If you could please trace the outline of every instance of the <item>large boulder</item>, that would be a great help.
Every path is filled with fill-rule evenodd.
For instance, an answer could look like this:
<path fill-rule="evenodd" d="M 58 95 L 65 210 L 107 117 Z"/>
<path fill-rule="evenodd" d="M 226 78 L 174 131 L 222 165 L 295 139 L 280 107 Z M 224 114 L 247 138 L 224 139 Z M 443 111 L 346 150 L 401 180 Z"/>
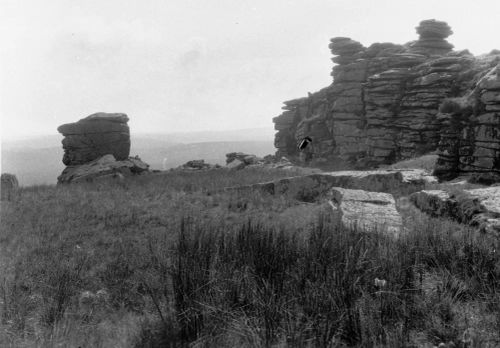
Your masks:
<path fill-rule="evenodd" d="M 1 200 L 4 201 L 9 201 L 13 199 L 17 193 L 19 186 L 19 184 L 16 176 L 12 174 L 7 173 L 3 173 L 2 175 L 1 173 Z"/>
<path fill-rule="evenodd" d="M 340 220 L 345 227 L 356 228 L 361 231 L 368 232 L 376 231 L 388 233 L 397 238 L 402 231 L 403 224 L 401 216 L 397 210 L 394 198 L 391 194 L 386 193 L 347 189 L 335 187 L 329 191 L 330 198 L 329 202 L 334 212 L 339 214 Z"/>
<path fill-rule="evenodd" d="M 93 114 L 74 123 L 64 124 L 58 127 L 58 131 L 65 136 L 62 142 L 65 153 L 63 159 L 65 165 L 71 166 L 84 164 L 111 153 L 117 161 L 125 160 L 129 157 L 130 149 L 130 132 L 127 123 L 129 119 L 127 115 L 122 113 L 105 113 L 101 112 Z"/>
<path fill-rule="evenodd" d="M 84 182 L 93 182 L 106 179 L 116 179 L 120 180 L 127 176 L 144 174 L 149 172 L 149 166 L 137 157 L 132 157 L 118 162 L 112 154 L 108 154 L 86 164 L 75 166 L 67 166 L 58 178 L 58 184 Z"/>

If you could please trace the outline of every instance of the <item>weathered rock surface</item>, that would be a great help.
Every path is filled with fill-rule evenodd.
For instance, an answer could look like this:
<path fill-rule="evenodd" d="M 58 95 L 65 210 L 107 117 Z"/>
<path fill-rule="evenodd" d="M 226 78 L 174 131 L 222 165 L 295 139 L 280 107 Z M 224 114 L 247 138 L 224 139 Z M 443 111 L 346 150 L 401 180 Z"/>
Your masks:
<path fill-rule="evenodd" d="M 117 161 L 113 155 L 108 154 L 83 165 L 71 166 L 67 166 L 58 178 L 58 184 L 68 183 L 87 182 L 92 182 L 105 179 L 121 179 L 128 176 L 144 174 L 149 172 L 149 165 L 143 162 L 137 157 L 131 157 L 125 160 Z"/>
<path fill-rule="evenodd" d="M 95 113 L 74 123 L 65 124 L 58 127 L 58 131 L 65 136 L 62 142 L 65 153 L 63 159 L 64 165 L 79 165 L 87 163 L 107 154 L 111 154 L 118 160 L 125 160 L 129 157 L 130 147 L 130 132 L 127 123 L 129 119 L 126 114 L 118 113 Z"/>
<path fill-rule="evenodd" d="M 9 201 L 13 199 L 17 193 L 19 186 L 19 184 L 16 176 L 12 174 L 6 173 L 2 173 L 1 176 L 1 188 L 0 186 L 1 194 L 1 200 L 4 201 Z"/>
<path fill-rule="evenodd" d="M 465 97 L 445 100 L 441 107 L 439 117 L 442 121 L 442 134 L 439 145 L 439 157 L 435 173 L 446 179 L 457 176 L 462 173 L 476 173 L 479 177 L 479 181 L 484 177 L 494 181 L 500 181 L 500 65 L 496 65 L 480 78 L 476 77 L 476 87 Z M 500 57 L 493 59 L 484 60 L 488 62 L 487 66 L 500 62 Z"/>
<path fill-rule="evenodd" d="M 367 171 L 345 171 L 318 173 L 281 179 L 279 180 L 243 186 L 226 188 L 226 190 L 246 191 L 259 190 L 272 194 L 284 194 L 291 195 L 300 200 L 311 202 L 326 194 L 333 187 L 339 187 L 351 189 L 358 189 L 379 192 L 389 192 L 395 190 L 418 190 L 423 188 L 426 183 L 436 182 L 437 179 L 422 170 L 414 169 L 412 170 L 389 170 Z"/>
<path fill-rule="evenodd" d="M 434 20 L 424 20 L 417 28 L 418 40 L 402 45 L 387 43 L 378 43 L 365 47 L 355 40 L 343 37 L 332 39 L 329 46 L 334 57 L 333 81 L 331 85 L 305 97 L 284 102 L 284 112 L 273 120 L 277 132 L 275 138 L 276 155 L 289 157 L 294 160 L 299 158 L 298 142 L 307 135 L 313 139 L 310 149 L 313 158 L 312 166 L 321 161 L 335 164 L 341 168 L 366 168 L 392 163 L 422 155 L 440 148 L 440 162 L 451 163 L 448 167 L 456 173 L 481 171 L 490 172 L 500 169 L 499 148 L 500 83 L 498 71 L 483 78 L 500 60 L 498 52 L 476 58 L 467 51 L 452 51 L 452 45 L 445 40 L 453 32 L 446 23 Z M 445 99 L 472 95 L 477 105 L 473 113 L 451 117 L 438 109 Z"/>
<path fill-rule="evenodd" d="M 343 224 L 348 227 L 353 227 L 359 230 L 369 232 L 376 231 L 385 232 L 398 237 L 403 227 L 402 218 L 396 208 L 395 200 L 391 194 L 378 192 L 372 192 L 361 190 L 356 190 L 333 187 L 329 193 L 330 199 L 329 201 L 335 213 L 338 213 Z"/>
<path fill-rule="evenodd" d="M 433 216 L 448 218 L 477 227 L 482 231 L 489 233 L 496 236 L 500 234 L 500 186 L 490 187 L 477 189 L 463 190 L 459 194 L 455 194 L 442 190 L 426 190 L 414 193 L 410 196 L 410 200 L 421 210 Z"/>

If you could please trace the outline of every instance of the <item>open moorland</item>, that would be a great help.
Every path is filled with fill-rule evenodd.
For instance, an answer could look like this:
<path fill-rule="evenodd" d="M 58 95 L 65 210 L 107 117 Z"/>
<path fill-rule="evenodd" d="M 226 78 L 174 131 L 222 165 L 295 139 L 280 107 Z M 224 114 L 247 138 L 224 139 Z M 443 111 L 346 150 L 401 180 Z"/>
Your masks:
<path fill-rule="evenodd" d="M 226 187 L 263 182 L 293 175 L 290 170 L 251 168 L 235 171 L 222 168 L 196 172 L 173 171 L 116 180 L 68 185 L 23 187 L 13 200 L 1 203 L 0 266 L 0 346 L 4 347 L 216 347 L 341 347 L 345 346 L 386 347 L 492 347 L 500 345 L 500 262 L 496 239 L 449 220 L 429 217 L 399 198 L 408 194 L 397 187 L 391 189 L 406 232 L 397 239 L 385 233 L 345 226 L 329 205 L 320 199 L 311 202 L 289 195 L 272 195 L 256 190 L 248 192 L 222 190 Z"/>

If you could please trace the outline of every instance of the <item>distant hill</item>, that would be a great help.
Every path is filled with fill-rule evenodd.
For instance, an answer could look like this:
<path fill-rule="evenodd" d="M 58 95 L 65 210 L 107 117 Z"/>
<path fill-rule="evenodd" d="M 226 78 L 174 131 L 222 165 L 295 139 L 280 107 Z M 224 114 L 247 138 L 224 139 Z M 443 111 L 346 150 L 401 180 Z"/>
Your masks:
<path fill-rule="evenodd" d="M 138 155 L 154 169 L 167 169 L 176 167 L 192 159 L 204 159 L 209 163 L 225 164 L 225 153 L 239 151 L 255 154 L 261 156 L 274 153 L 273 139 L 274 131 L 266 129 L 248 129 L 246 130 L 203 132 L 160 134 L 131 134 L 131 156 Z M 2 141 L 1 171 L 13 173 L 17 176 L 21 185 L 25 186 L 39 184 L 55 184 L 58 176 L 64 168 L 62 161 L 63 151 L 61 143 L 62 135 L 48 135 L 48 136 L 28 138 L 11 141 Z"/>

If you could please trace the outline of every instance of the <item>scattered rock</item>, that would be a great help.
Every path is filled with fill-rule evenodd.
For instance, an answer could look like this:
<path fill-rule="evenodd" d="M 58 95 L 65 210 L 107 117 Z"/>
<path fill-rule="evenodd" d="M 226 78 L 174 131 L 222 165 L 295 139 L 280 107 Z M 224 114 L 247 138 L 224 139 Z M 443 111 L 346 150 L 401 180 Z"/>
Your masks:
<path fill-rule="evenodd" d="M 16 195 L 19 188 L 19 184 L 17 178 L 14 174 L 5 173 L 1 173 L 1 200 L 4 201 L 9 201 L 13 200 Z"/>
<path fill-rule="evenodd" d="M 131 157 L 125 160 L 117 161 L 113 155 L 109 154 L 88 163 L 82 165 L 66 167 L 62 173 L 58 178 L 58 184 L 84 182 L 93 182 L 97 180 L 110 179 L 116 179 L 121 180 L 125 177 L 133 175 L 141 175 L 149 172 L 149 165 L 143 162 L 137 157 Z"/>
<path fill-rule="evenodd" d="M 207 170 L 221 167 L 218 165 L 214 165 L 207 163 L 202 159 L 200 160 L 192 160 L 187 162 L 178 168 L 178 169 L 185 170 Z"/>
<path fill-rule="evenodd" d="M 130 132 L 127 123 L 129 119 L 126 114 L 118 113 L 101 113 L 93 114 L 74 123 L 64 124 L 58 127 L 58 131 L 65 136 L 62 142 L 65 153 L 63 159 L 64 165 L 79 165 L 87 163 L 107 154 L 112 154 L 118 161 L 125 160 L 129 157 L 130 147 Z"/>
<path fill-rule="evenodd" d="M 343 224 L 348 227 L 353 227 L 359 230 L 367 232 L 379 231 L 388 233 L 396 237 L 402 232 L 402 218 L 396 209 L 395 200 L 391 194 L 378 192 L 372 192 L 361 190 L 356 190 L 333 187 L 329 193 L 330 197 L 329 201 L 334 213 L 338 213 Z"/>

